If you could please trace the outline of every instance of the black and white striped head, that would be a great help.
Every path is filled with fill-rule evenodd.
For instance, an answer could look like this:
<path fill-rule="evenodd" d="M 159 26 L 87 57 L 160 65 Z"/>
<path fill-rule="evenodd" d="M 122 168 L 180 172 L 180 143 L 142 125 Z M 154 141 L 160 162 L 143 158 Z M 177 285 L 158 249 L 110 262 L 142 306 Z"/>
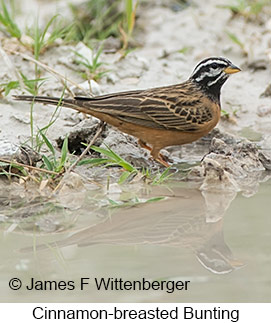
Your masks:
<path fill-rule="evenodd" d="M 222 57 L 211 57 L 203 60 L 196 66 L 190 78 L 194 82 L 202 88 L 208 94 L 215 98 L 219 100 L 220 94 L 220 90 L 222 86 L 228 78 L 230 74 L 236 73 L 240 71 L 240 69 L 227 59 Z"/>

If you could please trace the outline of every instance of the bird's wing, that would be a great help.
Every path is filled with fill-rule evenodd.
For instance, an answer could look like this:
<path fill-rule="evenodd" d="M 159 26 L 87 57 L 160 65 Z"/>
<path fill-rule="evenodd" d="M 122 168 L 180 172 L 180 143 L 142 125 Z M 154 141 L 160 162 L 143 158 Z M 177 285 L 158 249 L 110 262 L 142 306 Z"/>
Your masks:
<path fill-rule="evenodd" d="M 143 101 L 141 105 L 144 112 L 153 119 L 155 123 L 161 125 L 167 129 L 182 131 L 191 131 L 195 132 L 201 130 L 204 125 L 210 122 L 213 118 L 214 113 L 212 108 L 213 106 L 209 106 L 205 101 L 195 97 L 188 100 L 182 100 L 181 97 L 178 103 L 174 103 L 169 99 L 165 100 L 159 104 L 156 100 L 151 99 L 147 99 Z"/>
<path fill-rule="evenodd" d="M 213 112 L 206 102 L 203 95 L 197 88 L 185 83 L 181 83 L 183 84 L 152 89 L 144 91 L 131 91 L 112 94 L 91 98 L 77 98 L 79 104 L 87 109 L 109 114 L 123 121 L 129 122 L 140 125 L 156 129 L 166 129 L 182 131 L 191 131 L 195 132 L 201 129 L 205 124 L 212 120 L 213 116 Z"/>

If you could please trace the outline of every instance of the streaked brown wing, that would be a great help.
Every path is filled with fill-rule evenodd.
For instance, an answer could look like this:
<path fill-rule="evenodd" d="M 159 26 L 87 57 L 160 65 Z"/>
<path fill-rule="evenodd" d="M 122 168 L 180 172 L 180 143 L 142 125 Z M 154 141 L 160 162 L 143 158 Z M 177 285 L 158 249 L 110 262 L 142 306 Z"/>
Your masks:
<path fill-rule="evenodd" d="M 78 104 L 90 110 L 96 111 L 108 114 L 117 118 L 120 120 L 156 129 L 168 129 L 182 131 L 195 131 L 200 130 L 203 124 L 212 120 L 212 112 L 202 101 L 203 97 L 196 88 L 186 83 L 175 86 L 169 86 L 142 91 L 131 91 L 105 95 L 92 98 L 75 98 Z"/>
<path fill-rule="evenodd" d="M 175 104 L 168 101 L 164 104 L 159 105 L 153 100 L 149 99 L 141 104 L 142 110 L 152 118 L 156 124 L 162 125 L 164 128 L 173 130 L 175 129 L 181 131 L 196 131 L 201 129 L 204 124 L 212 120 L 213 116 L 212 111 L 199 100 L 195 99 L 188 102 L 179 102 Z"/>
<path fill-rule="evenodd" d="M 166 92 L 164 87 L 164 89 L 153 96 L 149 97 L 142 101 L 141 105 L 141 109 L 157 123 L 168 129 L 182 131 L 191 131 L 195 132 L 202 129 L 202 126 L 213 119 L 213 112 L 208 104 L 206 104 L 206 98 L 202 92 L 190 82 L 184 82 L 184 83 L 170 87 Z"/>

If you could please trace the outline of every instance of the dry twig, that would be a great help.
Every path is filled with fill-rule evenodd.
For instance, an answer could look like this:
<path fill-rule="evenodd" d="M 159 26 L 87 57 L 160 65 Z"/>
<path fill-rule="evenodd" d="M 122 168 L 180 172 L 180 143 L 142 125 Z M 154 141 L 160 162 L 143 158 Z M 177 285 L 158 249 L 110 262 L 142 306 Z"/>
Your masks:
<path fill-rule="evenodd" d="M 52 171 L 40 168 L 33 166 L 28 165 L 14 161 L 9 160 L 1 158 L 0 157 L 0 162 L 2 162 L 12 165 L 12 164 L 18 166 L 24 167 L 30 169 L 30 170 L 34 170 L 36 171 L 45 173 L 53 175 L 59 175 L 59 173 Z"/>

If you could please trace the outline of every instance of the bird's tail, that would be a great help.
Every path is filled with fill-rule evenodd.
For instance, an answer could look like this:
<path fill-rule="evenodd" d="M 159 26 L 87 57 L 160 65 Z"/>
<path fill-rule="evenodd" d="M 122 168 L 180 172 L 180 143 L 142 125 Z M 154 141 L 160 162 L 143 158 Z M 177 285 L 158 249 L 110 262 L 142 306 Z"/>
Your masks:
<path fill-rule="evenodd" d="M 72 108 L 78 110 L 79 110 L 78 104 L 78 100 L 72 99 L 67 99 L 55 97 L 37 96 L 17 95 L 15 96 L 13 96 L 15 100 L 20 101 L 36 102 L 41 103 L 48 104 L 56 106 L 62 106 Z"/>
<path fill-rule="evenodd" d="M 100 113 L 101 108 L 102 106 L 103 109 L 104 105 L 100 106 L 99 104 L 94 105 L 89 103 L 91 102 L 93 103 L 94 98 L 84 97 L 76 97 L 73 99 L 68 99 L 56 97 L 42 96 L 15 95 L 14 98 L 15 100 L 20 101 L 36 102 L 46 104 L 57 106 L 60 106 L 70 108 L 82 113 L 89 114 L 100 119 L 101 120 L 105 122 L 108 122 L 108 118 L 106 114 L 107 113 Z"/>

